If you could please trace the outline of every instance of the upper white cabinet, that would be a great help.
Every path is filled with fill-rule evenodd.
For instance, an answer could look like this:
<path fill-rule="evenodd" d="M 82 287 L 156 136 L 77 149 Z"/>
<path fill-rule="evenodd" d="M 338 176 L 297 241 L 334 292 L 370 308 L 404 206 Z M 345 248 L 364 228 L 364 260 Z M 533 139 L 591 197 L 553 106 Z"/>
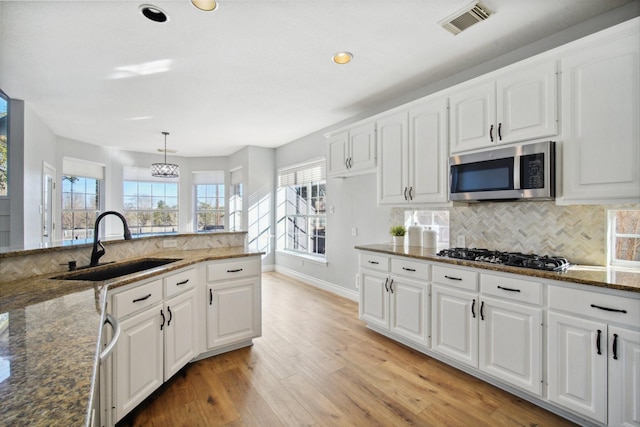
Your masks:
<path fill-rule="evenodd" d="M 399 205 L 413 203 L 447 203 L 448 176 L 447 171 L 447 99 L 443 97 L 427 100 L 406 110 L 382 118 L 377 121 L 378 133 L 378 151 L 380 155 L 378 166 L 378 187 L 379 203 Z"/>
<path fill-rule="evenodd" d="M 456 153 L 481 148 L 556 135 L 558 130 L 557 119 L 557 61 L 548 61 L 532 64 L 519 64 L 517 68 L 511 67 L 496 75 L 490 80 L 469 84 L 450 93 L 450 153 Z"/>
<path fill-rule="evenodd" d="M 562 134 L 562 193 L 559 203 L 640 203 L 640 75 L 639 70 L 640 42 L 640 22 L 636 19 L 630 23 L 592 37 L 588 43 L 582 43 L 562 56 L 562 115 L 563 119 Z"/>
<path fill-rule="evenodd" d="M 357 126 L 328 138 L 328 176 L 333 177 L 343 177 L 375 171 L 376 161 L 375 123 L 371 122 Z"/>

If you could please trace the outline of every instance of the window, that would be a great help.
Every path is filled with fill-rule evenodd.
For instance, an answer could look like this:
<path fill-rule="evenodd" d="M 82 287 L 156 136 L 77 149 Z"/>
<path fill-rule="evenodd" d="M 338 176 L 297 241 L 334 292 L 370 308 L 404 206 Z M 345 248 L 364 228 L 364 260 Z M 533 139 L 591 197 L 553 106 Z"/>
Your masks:
<path fill-rule="evenodd" d="M 609 215 L 609 263 L 613 265 L 633 267 L 640 267 L 640 210 L 610 210 Z"/>
<path fill-rule="evenodd" d="M 93 239 L 93 234 L 95 221 L 100 212 L 100 181 L 96 178 L 68 175 L 63 175 L 62 180 L 62 241 L 64 242 L 89 240 Z"/>
<path fill-rule="evenodd" d="M 281 170 L 279 174 L 278 211 L 278 248 L 315 256 L 325 256 L 326 236 L 326 182 L 325 161 L 323 160 Z"/>
<path fill-rule="evenodd" d="M 407 228 L 411 225 L 417 225 L 429 227 L 432 230 L 436 231 L 437 235 L 437 242 L 438 248 L 447 248 L 450 246 L 449 241 L 449 215 L 450 215 L 448 210 L 436 210 L 414 211 L 409 210 L 405 212 L 405 220 L 404 224 Z"/>
<path fill-rule="evenodd" d="M 8 196 L 8 130 L 9 108 L 9 98 L 0 89 L 0 196 Z"/>
<path fill-rule="evenodd" d="M 195 205 L 194 210 L 195 216 L 194 221 L 197 232 L 204 232 L 224 229 L 225 196 L 224 171 L 212 171 L 210 172 L 194 172 L 194 185 Z"/>
<path fill-rule="evenodd" d="M 125 171 L 123 183 L 123 194 L 124 200 L 123 205 L 124 215 L 128 223 L 132 235 L 146 235 L 178 233 L 178 184 L 177 179 L 163 178 L 152 178 L 149 169 L 125 167 Z"/>
<path fill-rule="evenodd" d="M 231 171 L 231 180 L 229 204 L 229 229 L 232 231 L 242 231 L 242 210 L 243 200 L 242 168 L 237 170 Z"/>

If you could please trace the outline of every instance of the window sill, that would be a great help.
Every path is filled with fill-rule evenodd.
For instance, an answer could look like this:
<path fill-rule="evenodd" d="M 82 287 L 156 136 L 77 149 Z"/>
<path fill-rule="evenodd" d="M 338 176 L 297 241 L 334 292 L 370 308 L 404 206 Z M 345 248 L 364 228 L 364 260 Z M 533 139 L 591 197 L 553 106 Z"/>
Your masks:
<path fill-rule="evenodd" d="M 327 266 L 328 264 L 326 258 L 309 255 L 304 254 L 292 251 L 284 250 L 277 250 L 276 253 L 289 256 L 302 259 L 319 265 Z"/>

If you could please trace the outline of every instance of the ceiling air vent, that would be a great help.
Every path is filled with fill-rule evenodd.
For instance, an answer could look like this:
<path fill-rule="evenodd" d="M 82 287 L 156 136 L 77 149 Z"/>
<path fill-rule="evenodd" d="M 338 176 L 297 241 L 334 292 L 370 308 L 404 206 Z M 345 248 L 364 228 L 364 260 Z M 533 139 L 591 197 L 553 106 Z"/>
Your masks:
<path fill-rule="evenodd" d="M 456 35 L 473 25 L 479 22 L 486 20 L 492 13 L 484 6 L 478 2 L 475 1 L 437 23 L 453 34 Z"/>

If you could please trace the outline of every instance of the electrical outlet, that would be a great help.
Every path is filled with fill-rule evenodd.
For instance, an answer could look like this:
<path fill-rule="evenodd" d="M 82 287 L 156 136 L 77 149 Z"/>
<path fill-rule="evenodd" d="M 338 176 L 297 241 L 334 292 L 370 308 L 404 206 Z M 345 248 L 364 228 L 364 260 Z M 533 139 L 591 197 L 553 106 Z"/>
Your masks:
<path fill-rule="evenodd" d="M 359 274 L 356 274 L 355 283 L 355 288 L 358 289 L 359 289 Z"/>
<path fill-rule="evenodd" d="M 461 247 L 462 248 L 466 247 L 466 240 L 464 235 L 458 235 L 457 238 L 457 247 Z"/>
<path fill-rule="evenodd" d="M 351 235 L 352 233 L 352 237 L 356 237 L 357 235 L 357 229 L 358 228 L 354 227 L 352 229 Z"/>

